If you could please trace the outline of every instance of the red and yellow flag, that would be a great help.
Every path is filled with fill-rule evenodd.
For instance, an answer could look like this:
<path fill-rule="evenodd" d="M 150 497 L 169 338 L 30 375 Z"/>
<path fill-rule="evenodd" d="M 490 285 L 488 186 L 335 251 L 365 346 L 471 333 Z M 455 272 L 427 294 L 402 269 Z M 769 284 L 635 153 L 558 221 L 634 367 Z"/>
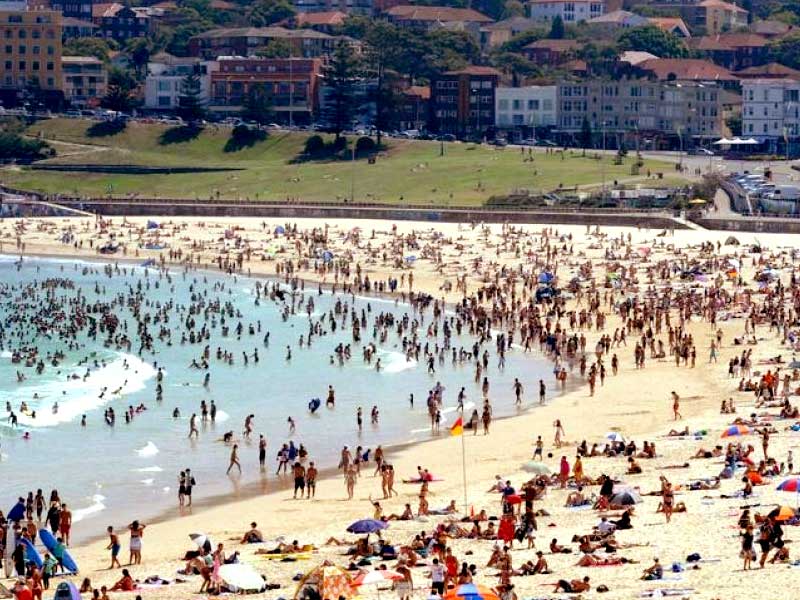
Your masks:
<path fill-rule="evenodd" d="M 450 428 L 450 436 L 458 436 L 463 434 L 463 421 L 462 417 L 459 417 Z"/>

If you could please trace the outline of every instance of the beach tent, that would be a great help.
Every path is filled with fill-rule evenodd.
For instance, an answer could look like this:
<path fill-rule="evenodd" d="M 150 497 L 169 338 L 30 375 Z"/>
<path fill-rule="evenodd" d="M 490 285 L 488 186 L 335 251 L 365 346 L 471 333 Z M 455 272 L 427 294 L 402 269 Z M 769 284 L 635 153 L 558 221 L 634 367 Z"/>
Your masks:
<path fill-rule="evenodd" d="M 348 598 L 355 596 L 357 592 L 351 584 L 352 578 L 350 574 L 342 568 L 325 561 L 304 575 L 299 582 L 294 596 L 295 600 L 302 598 L 311 597 L 326 599 L 331 599 L 343 597 Z"/>
<path fill-rule="evenodd" d="M 322 258 L 324 262 L 329 262 L 333 260 L 334 256 L 332 252 L 328 250 L 324 250 L 322 254 Z"/>
<path fill-rule="evenodd" d="M 228 589 L 234 592 L 260 592 L 264 590 L 265 584 L 263 577 L 247 564 L 240 563 L 220 565 L 219 571 L 220 577 Z"/>
<path fill-rule="evenodd" d="M 739 245 L 740 243 L 738 239 L 734 236 L 728 236 L 725 241 L 725 245 Z"/>
<path fill-rule="evenodd" d="M 785 505 L 774 508 L 768 515 L 768 517 L 773 518 L 777 521 L 787 521 L 792 519 L 796 517 L 796 510 L 788 506 Z"/>
<path fill-rule="evenodd" d="M 642 497 L 632 488 L 619 486 L 621 487 L 615 487 L 610 502 L 613 504 L 628 506 L 642 502 Z"/>
<path fill-rule="evenodd" d="M 58 584 L 53 599 L 56 600 L 81 600 L 80 592 L 73 582 L 65 581 Z"/>
<path fill-rule="evenodd" d="M 276 235 L 280 235 L 285 234 L 285 228 L 282 226 L 279 225 L 275 227 L 274 232 Z"/>
<path fill-rule="evenodd" d="M 626 438 L 620 433 L 615 431 L 611 431 L 605 434 L 605 438 L 612 442 L 620 442 L 624 443 Z"/>
<path fill-rule="evenodd" d="M 149 229 L 157 229 L 160 227 L 158 223 L 152 220 L 148 220 L 147 223 L 146 228 Z"/>

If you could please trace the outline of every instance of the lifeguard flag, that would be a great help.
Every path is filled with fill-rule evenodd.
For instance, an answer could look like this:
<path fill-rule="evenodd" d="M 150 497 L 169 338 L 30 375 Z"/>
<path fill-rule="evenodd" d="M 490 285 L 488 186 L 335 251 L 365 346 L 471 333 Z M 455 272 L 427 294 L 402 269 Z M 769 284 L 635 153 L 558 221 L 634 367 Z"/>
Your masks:
<path fill-rule="evenodd" d="M 459 417 L 450 428 L 450 436 L 458 436 L 463 434 L 463 421 L 462 417 Z"/>

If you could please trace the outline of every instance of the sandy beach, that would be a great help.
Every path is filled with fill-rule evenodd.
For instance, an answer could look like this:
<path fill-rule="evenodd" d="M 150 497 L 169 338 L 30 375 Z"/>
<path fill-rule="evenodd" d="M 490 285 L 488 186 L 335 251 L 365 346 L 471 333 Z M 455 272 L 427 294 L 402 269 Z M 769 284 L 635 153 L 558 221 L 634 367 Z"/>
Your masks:
<path fill-rule="evenodd" d="M 693 460 L 696 451 L 732 442 L 755 446 L 755 464 L 763 458 L 760 435 L 720 439 L 735 418 L 768 412 L 776 431 L 770 436 L 769 455 L 780 465 L 797 446 L 797 433 L 786 428 L 797 420 L 775 418 L 778 408 L 756 408 L 753 392 L 738 391 L 739 378 L 728 376 L 729 360 L 752 348 L 752 378 L 780 366 L 780 377 L 789 372 L 793 353 L 783 334 L 793 329 L 794 316 L 781 328 L 757 319 L 754 344 L 735 345 L 734 339 L 745 334 L 745 314 L 764 301 L 764 291 L 753 278 L 769 264 L 779 275 L 767 286 L 773 290 L 778 280 L 788 288 L 787 312 L 794 308 L 790 280 L 797 265 L 791 253 L 797 236 L 736 234 L 740 245 L 725 245 L 729 233 L 688 230 L 662 234 L 657 230 L 548 226 L 548 247 L 559 249 L 552 265 L 559 284 L 565 286 L 583 269 L 585 286 L 595 282 L 605 325 L 577 330 L 586 337 L 586 352 L 593 357 L 598 339 L 625 326 L 611 303 L 627 298 L 656 298 L 666 286 L 700 293 L 719 285 L 731 297 L 713 325 L 694 310 L 683 326 L 696 347 L 696 362 L 677 366 L 672 355 L 652 359 L 648 347 L 644 368 L 635 368 L 634 351 L 639 334 L 629 331 L 625 345 L 613 346 L 604 361 L 619 356 L 618 374 L 609 370 L 592 395 L 576 364 L 567 367 L 569 389 L 555 398 L 558 382 L 551 376 L 547 404 L 514 417 L 493 422 L 489 435 L 449 436 L 447 430 L 432 440 L 387 452 L 398 478 L 412 477 L 420 465 L 444 480 L 430 484 L 430 508 L 443 508 L 452 500 L 464 511 L 462 443 L 467 477 L 467 512 L 502 515 L 501 494 L 488 491 L 498 475 L 517 489 L 532 476 L 521 469 L 532 457 L 537 435 L 544 440 L 544 462 L 557 473 L 562 455 L 573 465 L 579 442 L 605 447 L 609 431 L 636 441 L 638 453 L 645 440 L 656 445 L 656 457 L 637 459 L 643 472 L 628 475 L 626 457 L 593 456 L 582 459 L 586 477 L 609 475 L 640 491 L 644 501 L 635 505 L 633 528 L 615 535 L 622 546 L 615 554 L 636 562 L 595 568 L 576 566 L 581 554 L 572 536 L 587 534 L 600 522 L 600 511 L 565 507 L 568 490 L 552 486 L 533 506 L 548 513 L 537 517 L 536 548 L 515 542 L 510 553 L 515 570 L 542 550 L 553 574 L 511 577 L 518 599 L 567 596 L 553 593 L 555 582 L 590 577 L 591 588 L 583 597 L 639 598 L 650 589 L 674 590 L 678 598 L 785 597 L 794 572 L 788 562 L 767 563 L 763 570 L 741 571 L 739 517 L 745 505 L 764 515 L 777 505 L 797 506 L 798 495 L 775 490 L 789 471 L 765 479 L 752 498 L 724 498 L 743 488 L 741 467 L 717 489 L 690 491 L 690 481 L 720 475 L 725 456 Z M 291 579 L 326 560 L 347 567 L 346 546 L 325 546 L 330 536 L 355 541 L 357 536 L 344 532 L 349 522 L 373 516 L 372 499 L 382 498 L 380 479 L 367 464 L 355 488 L 355 500 L 347 501 L 341 475 L 320 480 L 315 500 L 293 500 L 290 489 L 186 509 L 145 528 L 142 565 L 130 568 L 135 580 L 154 575 L 188 582 L 110 593 L 111 598 L 196 598 L 201 577 L 178 575 L 184 553 L 195 547 L 187 535 L 202 531 L 280 587 L 259 595 L 266 598 L 293 598 L 296 585 Z M 341 288 L 345 276 L 313 268 L 317 261 L 299 254 L 300 245 L 275 230 L 287 223 L 257 219 L 156 219 L 159 228 L 147 229 L 147 219 L 114 219 L 100 229 L 94 219 L 34 219 L 0 222 L 1 253 L 12 255 L 43 255 L 109 261 L 126 260 L 215 269 L 242 260 L 241 273 L 285 278 L 287 261 L 293 262 L 293 276 Z M 358 266 L 373 282 L 413 274 L 413 289 L 446 300 L 449 309 L 465 295 L 456 284 L 463 275 L 469 296 L 486 284 L 508 285 L 509 272 L 543 254 L 542 226 L 523 226 L 504 236 L 502 227 L 401 222 L 355 221 L 293 220 L 299 231 L 328 230 L 326 249 Z M 82 569 L 76 583 L 88 576 L 94 588 L 115 583 L 120 570 L 110 570 L 105 532 L 93 531 L 96 541 L 69 549 Z M 260 545 L 238 543 L 252 520 L 268 539 L 296 540 L 319 548 L 307 558 L 289 563 L 254 554 Z M 453 538 L 447 542 L 457 558 L 478 566 L 477 582 L 491 587 L 499 584 L 498 569 L 486 566 L 495 541 Z M 392 523 L 382 536 L 400 546 L 447 519 L 442 515 Z M 670 523 L 658 512 L 662 474 L 674 484 L 676 502 L 685 503 L 686 512 L 674 514 Z M 419 486 L 398 484 L 399 496 L 381 502 L 385 514 L 401 513 L 406 502 L 417 512 Z M 427 566 L 412 569 L 416 598 L 427 598 L 430 587 Z M 657 557 L 667 570 L 662 581 L 641 581 L 640 575 Z M 717 269 L 682 282 L 678 275 L 694 261 Z M 492 389 L 492 404 L 514 404 L 514 389 Z M 737 261 L 743 286 L 725 277 L 727 257 Z M 786 548 L 794 561 L 796 528 L 784 524 Z M 537 404 L 537 381 L 525 381 L 525 404 Z M 567 300 L 567 310 L 587 309 L 588 295 Z M 551 539 L 572 547 L 572 554 L 550 554 Z M 554 421 L 563 423 L 565 443 L 554 445 Z M 109 242 L 123 245 L 114 254 L 99 255 L 97 248 Z M 720 414 L 720 403 L 732 397 L 737 414 Z M 624 287 L 612 287 L 608 267 L 622 274 Z M 710 346 L 722 332 L 716 361 L 709 364 Z M 679 395 L 681 420 L 674 420 L 672 391 Z M 664 281 L 657 271 L 685 262 Z M 703 435 L 667 436 L 670 429 L 685 429 Z M 415 250 L 396 240 L 414 232 Z M 127 561 L 128 535 L 121 535 L 123 566 Z M 375 587 L 362 587 L 359 594 L 377 598 Z M 122 531 L 125 526 L 108 514 L 108 522 Z M 674 306 L 670 312 L 673 326 L 681 320 Z M 597 485 L 585 486 L 587 495 L 600 493 Z M 687 555 L 700 554 L 701 562 L 687 563 Z M 761 362 L 781 355 L 781 365 Z M 761 253 L 750 252 L 754 243 L 761 244 Z M 667 340 L 666 329 L 654 337 Z M 610 593 L 595 591 L 602 583 Z"/>

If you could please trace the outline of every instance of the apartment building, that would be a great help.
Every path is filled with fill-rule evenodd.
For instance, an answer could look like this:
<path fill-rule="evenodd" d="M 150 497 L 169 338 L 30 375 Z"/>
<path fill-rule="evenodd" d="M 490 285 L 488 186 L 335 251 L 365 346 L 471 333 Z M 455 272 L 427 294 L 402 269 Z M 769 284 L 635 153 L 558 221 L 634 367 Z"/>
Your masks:
<path fill-rule="evenodd" d="M 2 39 L 0 47 L 0 99 L 5 106 L 14 106 L 22 102 L 34 101 L 43 103 L 49 107 L 57 107 L 63 99 L 62 84 L 62 47 L 61 14 L 56 11 L 0 11 L 0 35 Z"/>
<path fill-rule="evenodd" d="M 550 128 L 557 126 L 557 85 L 548 86 L 530 86 L 514 88 L 508 87 L 498 87 L 495 92 L 495 123 L 498 130 L 513 132 L 519 137 L 525 138 L 534 136 L 537 129 Z"/>
<path fill-rule="evenodd" d="M 148 9 L 143 7 L 134 8 L 118 3 L 94 4 L 92 21 L 97 25 L 101 36 L 107 39 L 112 40 L 124 45 L 129 40 L 134 38 L 145 37 L 151 32 L 151 19 L 147 13 Z"/>
<path fill-rule="evenodd" d="M 441 134 L 451 134 L 461 138 L 483 138 L 488 130 L 494 128 L 495 118 L 495 93 L 501 73 L 492 67 L 471 66 L 461 70 L 443 73 L 433 80 L 431 86 L 431 104 L 432 130 Z"/>
<path fill-rule="evenodd" d="M 226 28 L 207 31 L 191 38 L 189 42 L 189 55 L 209 60 L 213 60 L 220 56 L 251 56 L 256 54 L 257 50 L 264 47 L 272 40 L 283 40 L 291 46 L 294 57 L 316 58 L 330 55 L 342 39 L 353 46 L 359 52 L 361 47 L 357 41 L 345 36 L 334 36 L 311 29 L 302 29 L 292 30 L 277 26 L 259 28 Z"/>
<path fill-rule="evenodd" d="M 588 120 L 594 136 L 594 146 L 617 147 L 624 141 L 630 148 L 646 139 L 651 149 L 684 148 L 699 144 L 707 144 L 724 135 L 723 89 L 714 82 L 681 82 L 632 79 L 619 81 L 595 80 L 578 83 L 563 83 L 558 85 L 557 97 L 558 107 L 558 135 L 562 140 L 577 143 L 584 121 Z"/>
<path fill-rule="evenodd" d="M 560 17 L 566 23 L 575 23 L 589 20 L 605 14 L 607 9 L 605 0 L 527 0 L 528 17 L 541 22 L 552 22 L 556 17 Z"/>
<path fill-rule="evenodd" d="M 211 73 L 218 69 L 218 63 L 214 61 L 204 61 L 198 58 L 190 57 L 176 57 L 166 53 L 162 53 L 155 56 L 148 64 L 148 70 L 145 82 L 145 109 L 170 111 L 179 108 L 183 87 L 183 83 L 188 76 L 195 74 L 200 78 L 200 100 L 207 105 L 210 99 L 211 79 Z"/>
<path fill-rule="evenodd" d="M 80 56 L 64 56 L 62 60 L 63 88 L 64 98 L 72 107 L 79 108 L 96 107 L 106 93 L 107 79 L 107 73 L 104 62 L 94 57 Z"/>
<path fill-rule="evenodd" d="M 789 144 L 790 154 L 795 157 L 800 149 L 800 79 L 754 79 L 742 81 L 742 136 L 752 137 L 766 144 L 770 152 L 786 153 L 786 144 Z"/>
<path fill-rule="evenodd" d="M 319 101 L 318 87 L 321 77 L 322 59 L 287 58 L 227 57 L 218 58 L 219 68 L 211 72 L 211 90 L 210 109 L 219 113 L 240 111 L 253 87 L 263 85 L 269 95 L 277 123 L 310 124 L 318 111 Z"/>
<path fill-rule="evenodd" d="M 733 3 L 720 0 L 658 0 L 652 3 L 653 6 L 678 13 L 695 34 L 715 35 L 727 32 L 734 32 L 739 29 L 747 26 L 748 11 Z"/>

